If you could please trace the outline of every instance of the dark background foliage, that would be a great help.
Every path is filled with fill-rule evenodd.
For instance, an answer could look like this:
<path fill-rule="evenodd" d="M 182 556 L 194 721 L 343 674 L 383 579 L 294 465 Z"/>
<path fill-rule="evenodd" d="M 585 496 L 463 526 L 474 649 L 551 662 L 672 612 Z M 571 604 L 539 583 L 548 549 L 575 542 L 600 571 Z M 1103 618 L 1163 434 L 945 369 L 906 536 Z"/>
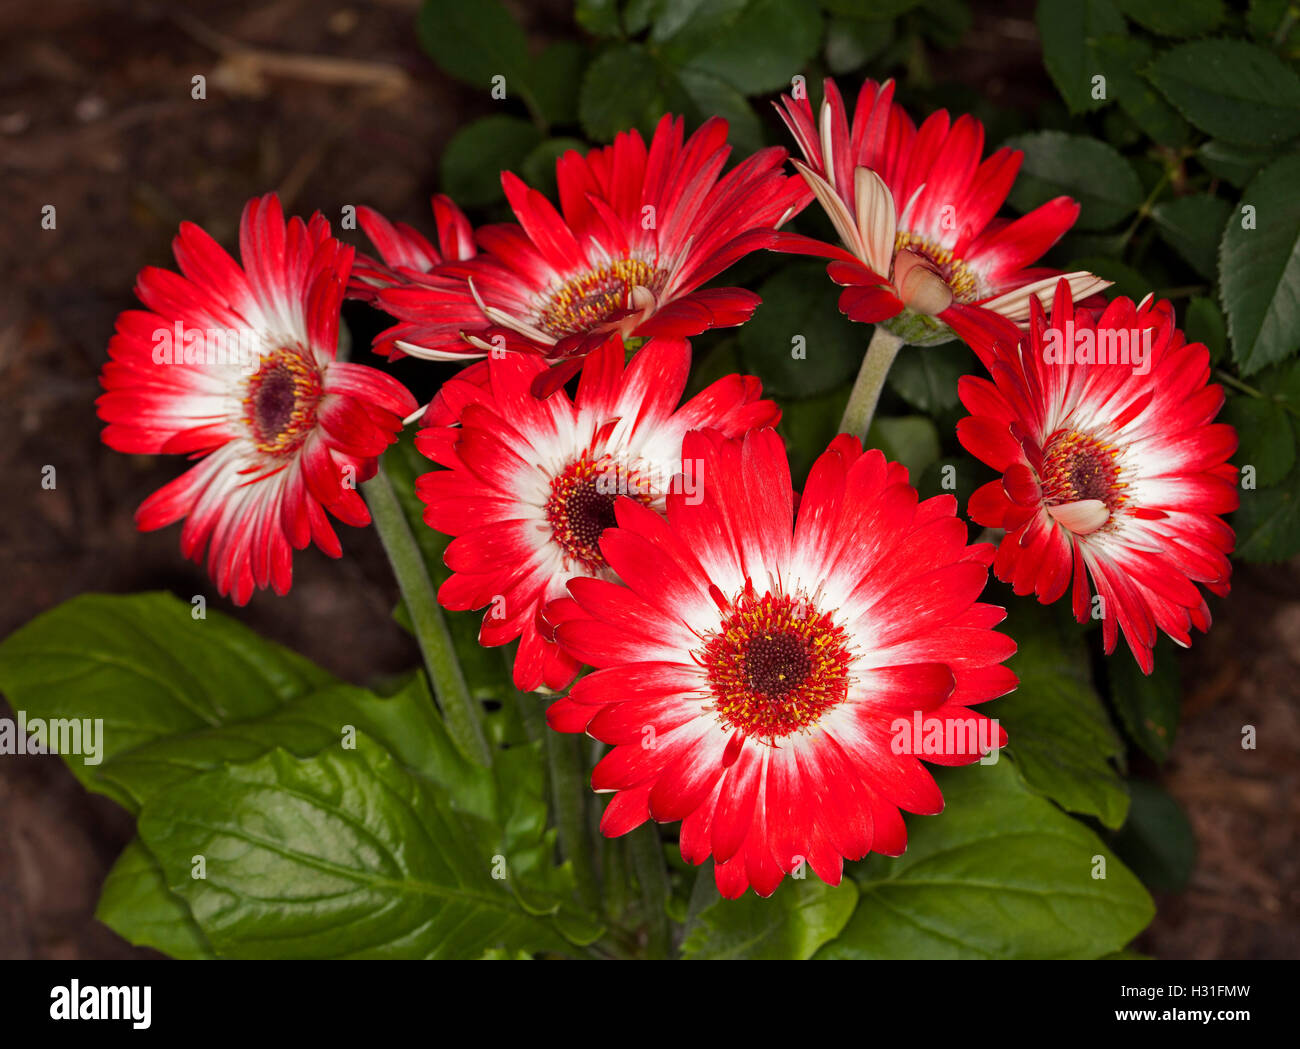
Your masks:
<path fill-rule="evenodd" d="M 1187 654 L 1163 650 L 1159 688 L 1142 689 L 1121 651 L 1096 681 L 1123 733 L 1133 816 L 1112 844 L 1157 893 L 1158 917 L 1136 946 L 1159 957 L 1291 957 L 1300 938 L 1300 705 L 1300 581 L 1293 557 L 1300 542 L 1293 426 L 1300 397 L 1292 340 L 1259 335 L 1250 298 L 1271 279 L 1255 241 L 1222 281 L 1219 262 L 1239 246 L 1223 233 L 1243 200 L 1277 202 L 1259 228 L 1284 242 L 1299 229 L 1290 164 L 1300 108 L 1277 69 L 1234 66 L 1246 41 L 1293 65 L 1300 33 L 1285 2 L 1229 9 L 1216 0 L 1162 5 L 1123 0 L 975 3 L 903 0 L 754 3 L 747 19 L 667 18 L 656 3 L 579 2 L 577 22 L 569 0 L 508 4 L 510 18 L 493 24 L 494 5 L 431 3 L 423 20 L 417 0 L 158 3 L 61 1 L 0 6 L 0 156 L 7 212 L 0 243 L 0 476 L 10 497 L 0 528 L 5 591 L 0 636 L 77 592 L 163 589 L 215 598 L 202 571 L 181 561 L 173 534 L 138 536 L 130 515 L 143 497 L 176 474 L 177 462 L 120 456 L 100 446 L 92 405 L 110 328 L 142 264 L 170 264 L 169 242 L 180 219 L 194 219 L 230 246 L 244 200 L 273 187 L 299 213 L 365 203 L 427 230 L 429 192 L 449 191 L 480 220 L 503 216 L 496 171 L 508 165 L 545 188 L 556 151 L 674 111 L 728 115 L 738 150 L 785 139 L 766 102 L 803 68 L 815 100 L 821 75 L 836 73 L 850 99 L 862 75 L 898 77 L 901 99 L 917 117 L 939 105 L 983 119 L 991 146 L 1015 136 L 1029 155 L 1013 206 L 1069 191 L 1085 204 L 1078 230 L 1053 252 L 1053 263 L 1084 262 L 1135 295 L 1155 288 L 1239 384 L 1229 409 L 1261 486 L 1236 523 L 1252 563 L 1239 562 L 1231 598 L 1213 603 L 1217 626 Z M 103 875 L 131 834 L 129 816 L 81 789 L 56 757 L 0 761 L 0 957 L 91 957 L 139 954 L 90 917 Z M 734 274 L 766 299 L 751 326 L 699 340 L 700 379 L 740 366 L 758 373 L 787 409 L 786 434 L 803 450 L 825 443 L 866 336 L 839 317 L 817 265 L 801 270 L 761 256 Z M 347 531 L 341 563 L 311 552 L 298 557 L 290 596 L 258 596 L 239 618 L 354 682 L 412 665 L 415 648 L 389 618 L 396 592 L 373 533 Z M 954 345 L 916 355 L 893 376 L 878 439 L 933 491 L 943 464 L 956 465 L 963 490 L 979 479 L 952 439 L 955 376 L 972 367 L 966 350 Z M 1237 103 L 1182 90 L 1186 70 L 1219 62 Z M 828 349 L 804 368 L 787 365 L 791 330 Z M 441 372 L 407 361 L 398 374 L 426 393 Z M 348 307 L 359 344 L 377 324 L 365 309 Z M 1213 36 L 1236 40 L 1221 54 L 1180 51 Z M 511 88 L 506 102 L 491 100 L 485 78 L 502 72 Z M 1241 725 L 1257 726 L 1259 750 L 1240 749 Z M 39 230 L 41 207 L 57 205 L 57 230 Z M 208 77 L 207 101 L 190 99 L 191 76 Z M 1107 76 L 1108 98 L 1090 95 L 1093 72 Z M 58 488 L 40 488 L 43 465 L 58 468 Z M 429 28 L 463 17 L 456 33 Z"/>

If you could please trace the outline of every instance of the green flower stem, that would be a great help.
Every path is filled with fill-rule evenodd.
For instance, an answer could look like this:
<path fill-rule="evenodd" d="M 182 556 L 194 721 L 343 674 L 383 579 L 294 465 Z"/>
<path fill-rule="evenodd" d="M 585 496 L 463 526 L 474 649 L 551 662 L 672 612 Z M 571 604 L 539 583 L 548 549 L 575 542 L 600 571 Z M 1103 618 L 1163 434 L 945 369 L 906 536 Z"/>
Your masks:
<path fill-rule="evenodd" d="M 585 778 L 582 759 L 583 737 L 549 731 L 544 735 L 556 824 L 563 853 L 572 865 L 579 900 L 589 911 L 599 914 L 601 910 L 600 888 L 594 864 L 595 851 L 588 835 L 586 803 L 589 790 Z"/>
<path fill-rule="evenodd" d="M 647 956 L 652 959 L 668 959 L 672 950 L 671 932 L 666 907 L 669 888 L 662 843 L 657 826 L 652 820 L 625 836 L 634 876 L 639 884 L 648 925 Z"/>
<path fill-rule="evenodd" d="M 459 663 L 447 625 L 437 602 L 435 589 L 418 546 L 381 459 L 379 472 L 362 487 L 383 546 L 388 556 L 413 625 L 429 679 L 451 735 L 465 755 L 480 765 L 491 767 L 492 755 L 482 729 L 482 710 L 471 695 Z"/>
<path fill-rule="evenodd" d="M 627 861 L 625 843 L 619 838 L 605 838 L 599 838 L 601 845 L 602 871 L 605 900 L 605 915 L 612 921 L 619 921 L 624 914 L 628 903 Z"/>
<path fill-rule="evenodd" d="M 840 424 L 839 432 L 849 434 L 864 440 L 870 427 L 887 375 L 903 343 L 902 339 L 886 330 L 883 325 L 877 324 L 865 355 Z"/>

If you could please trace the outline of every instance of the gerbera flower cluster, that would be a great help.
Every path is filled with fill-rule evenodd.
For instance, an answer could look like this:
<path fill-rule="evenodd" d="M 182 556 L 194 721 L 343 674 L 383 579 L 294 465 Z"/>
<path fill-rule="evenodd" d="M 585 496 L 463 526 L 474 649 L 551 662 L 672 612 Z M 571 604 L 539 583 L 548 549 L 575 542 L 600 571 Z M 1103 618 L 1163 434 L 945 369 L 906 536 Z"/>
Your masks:
<path fill-rule="evenodd" d="M 258 587 L 290 588 L 292 551 L 312 543 L 339 555 L 330 516 L 359 527 L 370 519 L 358 487 L 418 408 L 412 395 L 384 371 L 336 357 L 343 295 L 368 301 L 396 320 L 373 344 L 377 355 L 476 362 L 443 384 L 415 439 L 432 468 L 415 483 L 426 525 L 450 537 L 438 602 L 451 611 L 482 610 L 481 645 L 510 645 L 515 686 L 547 692 L 549 726 L 607 743 L 591 787 L 610 796 L 600 828 L 619 836 L 648 821 L 680 821 L 681 855 L 698 865 L 710 857 L 723 895 L 766 894 L 806 866 L 835 885 L 846 861 L 906 848 L 904 813 L 938 814 L 944 799 L 927 766 L 973 763 L 1006 743 L 1005 734 L 981 707 L 1016 688 L 1002 609 L 981 599 L 991 573 L 1047 604 L 1069 595 L 1079 619 L 1100 618 L 1107 654 L 1121 633 L 1147 673 L 1158 630 L 1184 645 L 1211 621 L 1204 593 L 1227 593 L 1233 535 L 1221 516 L 1236 507 L 1233 429 L 1213 421 L 1223 401 L 1204 346 L 1187 343 L 1167 302 L 1101 299 L 1106 281 L 1036 265 L 1077 216 L 1078 204 L 1061 197 L 1014 221 L 998 219 L 1021 159 L 1005 148 L 985 158 L 981 124 L 935 112 L 918 127 L 893 100 L 893 83 L 865 83 L 851 122 L 833 83 L 817 116 L 806 99 L 784 99 L 781 112 L 802 154 L 791 174 L 778 146 L 728 165 L 727 124 L 715 117 L 688 137 L 681 119 L 665 115 L 648 144 L 635 131 L 557 162 L 559 207 L 508 171 L 501 180 L 516 222 L 475 228 L 449 198 L 434 197 L 434 239 L 364 208 L 357 214 L 379 257 L 355 256 L 320 216 L 286 221 L 273 195 L 248 203 L 240 228 L 241 266 L 195 225 L 183 224 L 174 246 L 181 273 L 146 268 L 136 288 L 145 308 L 120 315 L 99 402 L 106 444 L 124 452 L 185 454 L 198 461 L 139 508 L 142 530 L 183 520 L 182 552 L 207 561 L 219 591 L 244 604 Z M 693 335 L 747 322 L 759 300 L 750 290 L 704 285 L 758 248 L 826 256 L 850 318 L 883 325 L 895 344 L 967 339 L 989 375 L 962 379 L 960 442 L 1001 476 L 977 490 L 965 513 L 989 532 L 973 543 L 955 497 L 920 498 L 905 469 L 846 433 L 834 438 L 796 489 L 775 405 L 752 375 L 729 374 L 687 398 Z M 843 243 L 831 246 L 780 229 L 815 197 Z M 902 743 L 900 725 L 925 727 Z"/>

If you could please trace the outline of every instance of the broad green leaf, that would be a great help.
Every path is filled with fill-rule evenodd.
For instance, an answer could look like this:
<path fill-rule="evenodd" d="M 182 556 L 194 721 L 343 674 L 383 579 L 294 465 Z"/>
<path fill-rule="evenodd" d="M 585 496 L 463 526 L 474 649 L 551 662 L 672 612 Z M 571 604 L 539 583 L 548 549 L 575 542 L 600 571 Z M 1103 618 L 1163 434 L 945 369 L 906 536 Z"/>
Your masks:
<path fill-rule="evenodd" d="M 1095 41 L 1094 49 L 1107 79 L 1107 98 L 1116 102 L 1139 129 L 1157 142 L 1168 145 L 1182 145 L 1190 135 L 1190 125 L 1155 89 L 1139 72 L 1149 61 L 1153 52 L 1151 45 L 1139 36 L 1103 36 Z"/>
<path fill-rule="evenodd" d="M 697 352 L 693 358 L 690 379 L 683 399 L 692 398 L 710 384 L 730 374 L 746 371 L 741 362 L 737 350 L 737 339 L 735 335 L 728 335 L 715 345 L 703 352 Z"/>
<path fill-rule="evenodd" d="M 839 937 L 818 951 L 818 959 L 1096 958 L 1123 948 L 1146 926 L 1155 911 L 1147 891 L 1090 829 L 1024 787 L 1007 759 L 990 766 L 976 765 L 938 771 L 937 778 L 947 804 L 939 816 L 908 817 L 909 847 L 899 859 L 873 855 L 852 870 L 862 895 L 854 915 Z"/>
<path fill-rule="evenodd" d="M 412 770 L 457 793 L 457 804 L 487 819 L 492 819 L 492 792 L 486 771 L 469 764 L 455 747 L 438 715 L 423 675 L 414 675 L 406 686 L 391 697 L 382 697 L 351 685 L 336 685 L 301 696 L 265 716 L 164 737 L 123 753 L 107 764 L 99 776 L 130 796 L 138 808 L 186 779 L 228 763 L 250 761 L 278 748 L 304 758 L 328 748 L 346 747 L 354 734 L 366 735 Z"/>
<path fill-rule="evenodd" d="M 600 53 L 588 66 L 583 78 L 579 101 L 581 122 L 587 136 L 596 141 L 609 142 L 621 130 L 636 127 L 645 133 L 651 130 L 659 117 L 668 110 L 668 92 L 662 81 L 659 66 L 649 52 L 640 44 L 617 44 Z"/>
<path fill-rule="evenodd" d="M 941 452 L 937 428 L 929 417 L 917 415 L 886 417 L 878 416 L 873 420 L 865 442 L 867 447 L 880 449 L 890 460 L 898 461 L 907 468 L 910 476 L 914 480 L 922 476 L 927 468 L 937 460 Z"/>
<path fill-rule="evenodd" d="M 959 513 L 968 505 L 969 498 L 979 485 L 990 479 L 988 468 L 972 457 L 964 454 L 943 457 L 930 464 L 921 476 L 912 480 L 922 498 L 930 498 L 939 495 L 951 495 L 958 500 Z M 975 532 L 979 531 L 978 527 L 972 526 Z"/>
<path fill-rule="evenodd" d="M 792 476 L 797 486 L 801 487 L 815 459 L 823 453 L 832 439 L 839 433 L 839 425 L 848 400 L 849 391 L 846 386 L 829 393 L 804 400 L 790 400 L 781 402 L 782 417 L 777 430 L 785 439 L 789 450 Z"/>
<path fill-rule="evenodd" d="M 1216 276 L 1218 246 L 1232 207 L 1227 200 L 1207 194 L 1194 194 L 1159 203 L 1151 211 L 1162 238 L 1183 257 L 1195 271 L 1213 282 Z"/>
<path fill-rule="evenodd" d="M 1275 154 L 1274 149 L 1243 146 L 1217 140 L 1211 140 L 1202 144 L 1197 150 L 1197 157 L 1210 173 L 1238 187 L 1244 187 Z"/>
<path fill-rule="evenodd" d="M 1096 47 L 1101 38 L 1125 33 L 1124 22 L 1111 0 L 1038 0 L 1036 15 L 1046 68 L 1072 113 L 1082 113 L 1100 108 L 1106 100 L 1095 97 L 1093 78 L 1102 72 L 1103 64 Z"/>
<path fill-rule="evenodd" d="M 1025 151 L 1024 162 L 1008 201 L 1017 211 L 1026 212 L 1059 195 L 1070 195 L 1082 206 L 1077 228 L 1094 231 L 1110 228 L 1133 213 L 1142 200 L 1141 187 L 1136 174 L 1125 158 L 1105 142 L 1057 131 L 1041 131 L 1010 138 L 1005 145 Z"/>
<path fill-rule="evenodd" d="M 1300 153 L 1285 156 L 1265 167 L 1245 189 L 1241 205 L 1253 207 L 1253 228 L 1243 228 L 1247 216 L 1239 210 L 1228 218 L 1220 248 L 1221 297 L 1228 319 L 1234 356 L 1245 376 L 1286 358 L 1300 348 L 1300 195 L 1295 191 L 1300 182 Z"/>
<path fill-rule="evenodd" d="M 494 203 L 505 198 L 500 176 L 503 170 L 514 170 L 517 174 L 527 156 L 543 139 L 542 133 L 532 122 L 502 114 L 495 114 L 477 120 L 462 127 L 447 144 L 441 160 L 442 181 L 444 190 L 463 206 L 472 207 Z"/>
<path fill-rule="evenodd" d="M 420 43 L 442 71 L 487 93 L 493 87 L 493 77 L 504 76 L 507 97 L 518 94 L 535 106 L 528 82 L 532 69 L 525 33 L 500 0 L 474 0 L 473 4 L 458 0 L 424 0 L 417 26 Z"/>
<path fill-rule="evenodd" d="M 575 0 L 575 19 L 581 27 L 596 36 L 606 37 L 622 35 L 622 29 L 619 10 L 619 0 Z"/>
<path fill-rule="evenodd" d="M 1152 675 L 1144 675 L 1134 659 L 1126 658 L 1107 659 L 1112 704 L 1129 735 L 1143 750 L 1158 762 L 1164 762 L 1175 738 L 1180 708 L 1181 686 L 1177 663 L 1167 641 L 1161 641 L 1154 650 L 1155 665 Z"/>
<path fill-rule="evenodd" d="M 1247 26 L 1251 34 L 1266 44 L 1276 46 L 1285 44 L 1296 27 L 1296 20 L 1287 18 L 1292 6 L 1292 0 L 1250 0 L 1247 22 Z"/>
<path fill-rule="evenodd" d="M 1068 617 L 1021 601 L 1011 606 L 1011 614 L 1001 629 L 1015 639 L 1019 650 L 1007 664 L 1020 678 L 1017 690 L 982 709 L 999 720 L 1008 735 L 1008 748 L 1018 772 L 1030 788 L 1052 799 L 1068 811 L 1097 817 L 1105 826 L 1118 827 L 1123 823 L 1129 802 L 1124 783 L 1112 764 L 1123 752 L 1123 747 L 1092 684 L 1082 637 Z"/>
<path fill-rule="evenodd" d="M 741 154 L 752 153 L 762 147 L 762 125 L 746 97 L 730 83 L 712 74 L 691 68 L 678 70 L 677 80 L 694 105 L 694 123 L 699 124 L 715 115 L 725 119 L 729 127 L 729 141 L 733 148 Z"/>
<path fill-rule="evenodd" d="M 1123 13 L 1143 27 L 1161 35 L 1177 37 L 1199 36 L 1212 30 L 1222 22 L 1226 12 L 1223 0 L 1181 0 L 1177 3 L 1170 3 L 1166 0 L 1116 0 L 1118 6 Z"/>
<path fill-rule="evenodd" d="M 1273 563 L 1287 560 L 1300 552 L 1300 466 L 1295 466 L 1281 483 L 1271 488 L 1242 489 L 1240 507 L 1233 515 L 1230 521 L 1237 535 L 1236 557 L 1249 562 Z"/>
<path fill-rule="evenodd" d="M 623 12 L 623 23 L 625 32 L 630 35 L 636 35 L 648 28 L 664 0 L 626 0 Z"/>
<path fill-rule="evenodd" d="M 215 955 L 185 902 L 167 887 L 160 865 L 138 837 L 126 846 L 106 878 L 94 916 L 133 945 L 150 947 L 178 959 L 212 959 Z"/>
<path fill-rule="evenodd" d="M 1189 301 L 1184 322 L 1184 331 L 1188 342 L 1196 342 L 1206 345 L 1210 352 L 1211 362 L 1217 365 L 1227 353 L 1227 334 L 1226 323 L 1218 306 L 1211 298 L 1195 297 Z"/>
<path fill-rule="evenodd" d="M 959 341 L 928 348 L 905 348 L 894 362 L 888 377 L 889 387 L 915 408 L 932 415 L 942 410 L 950 409 L 958 405 L 957 384 L 962 375 L 978 374 L 978 367 L 971 351 Z"/>
<path fill-rule="evenodd" d="M 1260 146 L 1277 145 L 1300 133 L 1300 77 L 1273 53 L 1257 45 L 1240 40 L 1193 40 L 1159 54 L 1149 67 L 1146 74 L 1183 115 L 1204 132 L 1226 141 Z"/>
<path fill-rule="evenodd" d="M 547 920 L 526 910 L 513 890 L 512 856 L 493 852 L 471 819 L 455 811 L 448 795 L 408 770 L 366 737 L 358 736 L 356 750 L 329 749 L 305 760 L 277 750 L 246 764 L 230 764 L 183 781 L 141 808 L 140 831 L 161 865 L 170 889 L 184 898 L 218 956 L 248 958 L 473 958 L 487 949 L 568 950 Z M 203 877 L 194 877 L 196 857 L 203 857 Z"/>
<path fill-rule="evenodd" d="M 820 0 L 822 8 L 829 12 L 866 20 L 892 20 L 918 6 L 922 0 Z"/>
<path fill-rule="evenodd" d="M 825 393 L 849 381 L 859 367 L 866 348 L 865 329 L 848 321 L 836 308 L 837 292 L 826 275 L 824 263 L 799 261 L 788 264 L 762 284 L 758 292 L 762 300 L 751 321 L 740 329 L 738 339 L 741 356 L 746 370 L 762 379 L 768 396 L 810 397 Z"/>
<path fill-rule="evenodd" d="M 579 89 L 588 57 L 587 49 L 576 41 L 561 40 L 547 46 L 534 60 L 529 81 L 537 106 L 545 120 L 551 125 L 577 123 Z"/>
<path fill-rule="evenodd" d="M 1165 892 L 1182 892 L 1187 886 L 1196 860 L 1197 846 L 1194 832 L 1183 809 L 1173 797 L 1154 783 L 1131 781 L 1129 785 L 1133 799 L 1129 817 L 1122 829 L 1110 838 L 1110 845 L 1149 889 Z"/>
<path fill-rule="evenodd" d="M 648 39 L 671 64 L 679 64 L 711 43 L 716 37 L 729 31 L 744 10 L 749 0 L 660 0 L 654 7 L 654 23 Z"/>
<path fill-rule="evenodd" d="M 216 611 L 207 610 L 205 619 L 193 619 L 191 606 L 164 592 L 125 596 L 83 594 L 39 616 L 0 643 L 0 687 L 14 708 L 39 718 L 103 719 L 101 763 L 109 764 L 120 754 L 163 737 L 269 714 L 283 704 L 334 681 L 330 674 Z M 107 794 L 130 808 L 130 799 L 98 776 L 102 764 L 87 765 L 82 757 L 68 756 L 69 768 L 89 790 Z"/>
<path fill-rule="evenodd" d="M 1231 425 L 1237 430 L 1239 446 L 1231 461 L 1240 467 L 1251 466 L 1255 471 L 1255 483 L 1260 488 L 1268 488 L 1280 483 L 1288 474 L 1296 462 L 1296 436 L 1288 413 L 1280 402 L 1236 393 L 1229 398 L 1218 420 Z"/>
<path fill-rule="evenodd" d="M 838 935 L 853 914 L 860 894 L 855 883 L 847 877 L 836 887 L 830 887 L 806 871 L 803 878 L 786 877 L 770 898 L 763 900 L 750 891 L 736 901 L 719 898 L 701 911 L 681 947 L 685 958 L 695 960 L 749 959 L 772 960 L 805 960 Z M 712 864 L 704 866 L 698 877 L 713 880 Z"/>
<path fill-rule="evenodd" d="M 837 15 L 831 18 L 827 28 L 825 48 L 825 61 L 832 74 L 839 75 L 858 69 L 881 54 L 893 39 L 894 34 L 892 21 L 869 21 Z"/>
<path fill-rule="evenodd" d="M 815 53 L 822 38 L 822 17 L 815 0 L 749 0 L 724 32 L 714 34 L 705 45 L 682 62 L 682 71 L 697 71 L 720 78 L 745 94 L 756 94 L 789 89 L 792 77 L 803 69 Z M 672 43 L 665 46 L 671 61 Z"/>

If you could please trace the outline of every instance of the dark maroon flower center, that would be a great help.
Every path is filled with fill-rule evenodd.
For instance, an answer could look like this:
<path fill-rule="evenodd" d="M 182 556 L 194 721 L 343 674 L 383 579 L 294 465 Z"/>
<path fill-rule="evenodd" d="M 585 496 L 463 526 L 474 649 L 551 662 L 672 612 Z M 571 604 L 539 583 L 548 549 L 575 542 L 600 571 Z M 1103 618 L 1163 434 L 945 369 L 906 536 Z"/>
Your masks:
<path fill-rule="evenodd" d="M 259 450 L 274 455 L 290 453 L 296 449 L 315 425 L 317 404 L 322 394 L 318 369 L 294 349 L 278 349 L 263 359 L 259 369 L 250 380 L 244 400 L 246 419 Z"/>
<path fill-rule="evenodd" d="M 812 665 L 806 639 L 791 633 L 773 633 L 754 637 L 749 642 L 744 661 L 745 675 L 752 690 L 781 700 L 806 680 Z"/>
<path fill-rule="evenodd" d="M 850 656 L 844 631 L 807 601 L 780 594 L 756 595 L 751 589 L 732 604 L 717 632 L 707 637 L 704 649 L 695 656 L 706 672 L 713 697 L 713 710 L 725 725 L 762 740 L 783 737 L 810 726 L 847 697 Z"/>
<path fill-rule="evenodd" d="M 552 536 L 568 557 L 593 572 L 605 568 L 606 561 L 598 546 L 602 533 L 617 524 L 615 504 L 620 495 L 630 495 L 647 504 L 651 500 L 635 473 L 621 477 L 619 467 L 609 456 L 593 457 L 585 453 L 551 481 L 551 493 L 545 509 Z"/>
<path fill-rule="evenodd" d="M 1125 502 L 1124 486 L 1119 479 L 1120 472 L 1115 447 L 1078 431 L 1062 429 L 1053 433 L 1045 443 L 1041 476 L 1045 505 L 1052 506 L 1083 500 L 1096 500 L 1102 502 L 1112 514 Z"/>

